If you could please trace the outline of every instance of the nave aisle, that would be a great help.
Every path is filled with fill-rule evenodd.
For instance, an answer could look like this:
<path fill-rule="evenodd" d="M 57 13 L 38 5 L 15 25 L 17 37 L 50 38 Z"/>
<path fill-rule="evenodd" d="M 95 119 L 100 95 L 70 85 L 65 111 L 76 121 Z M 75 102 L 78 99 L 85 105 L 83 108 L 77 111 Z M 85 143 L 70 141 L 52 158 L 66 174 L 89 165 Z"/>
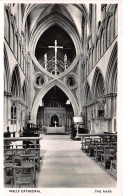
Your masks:
<path fill-rule="evenodd" d="M 41 149 L 42 155 L 41 166 L 41 170 L 39 175 L 38 178 L 37 188 L 115 188 L 116 186 L 116 181 L 110 176 L 81 150 L 81 141 L 74 141 L 70 140 L 68 135 L 43 135 L 43 140 L 41 140 Z"/>

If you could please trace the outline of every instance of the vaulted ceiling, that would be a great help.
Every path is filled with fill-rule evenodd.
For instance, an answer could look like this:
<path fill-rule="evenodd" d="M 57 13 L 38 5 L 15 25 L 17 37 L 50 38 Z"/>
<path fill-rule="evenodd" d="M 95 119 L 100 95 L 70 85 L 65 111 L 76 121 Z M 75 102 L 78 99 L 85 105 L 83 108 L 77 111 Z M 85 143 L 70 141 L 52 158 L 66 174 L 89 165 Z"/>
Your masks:
<path fill-rule="evenodd" d="M 55 13 L 57 13 L 63 16 L 73 24 L 78 31 L 78 32 L 81 37 L 81 30 L 82 20 L 82 16 L 84 16 L 86 20 L 88 20 L 87 7 L 84 6 L 86 5 L 76 4 L 28 4 L 25 8 L 25 13 L 24 22 L 28 21 L 29 27 L 30 34 L 33 29 L 34 31 L 34 26 L 39 23 L 46 17 Z"/>
<path fill-rule="evenodd" d="M 53 46 L 56 39 L 58 46 L 63 46 L 63 49 L 58 49 L 57 55 L 57 59 L 59 63 L 59 68 L 60 72 L 62 72 L 73 62 L 75 58 L 77 53 L 80 53 L 81 47 L 83 20 L 83 16 L 84 18 L 84 25 L 86 25 L 88 20 L 88 16 L 87 11 L 85 5 L 79 4 L 27 4 L 25 7 L 23 16 L 23 26 L 24 28 L 25 24 L 28 29 L 28 36 L 29 40 L 34 40 L 31 42 L 33 42 L 35 46 L 33 50 L 33 56 L 34 54 L 39 63 L 43 68 L 46 66 L 44 58 L 45 53 L 48 57 L 48 61 L 50 62 L 53 56 L 54 58 L 55 54 L 55 53 L 54 49 L 48 48 L 48 46 Z M 65 69 L 64 60 L 66 54 L 67 56 L 67 66 Z M 51 68 L 50 71 L 48 72 L 51 72 Z"/>

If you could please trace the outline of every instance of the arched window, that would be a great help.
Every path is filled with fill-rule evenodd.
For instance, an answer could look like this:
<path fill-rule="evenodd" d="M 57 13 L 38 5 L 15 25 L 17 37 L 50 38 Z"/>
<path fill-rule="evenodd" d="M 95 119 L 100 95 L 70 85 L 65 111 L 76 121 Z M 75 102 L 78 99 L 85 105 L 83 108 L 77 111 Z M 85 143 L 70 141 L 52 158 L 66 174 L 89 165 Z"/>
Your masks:
<path fill-rule="evenodd" d="M 16 59 L 18 56 L 18 45 L 17 36 L 15 34 L 15 53 Z"/>
<path fill-rule="evenodd" d="M 20 77 L 18 67 L 15 67 L 15 68 L 12 75 L 11 88 L 11 92 L 13 97 L 19 97 L 20 95 Z"/>
<path fill-rule="evenodd" d="M 13 52 L 14 47 L 13 49 L 14 44 L 13 46 L 14 42 L 14 31 L 12 23 L 10 26 L 10 46 Z"/>
<path fill-rule="evenodd" d="M 112 25 L 112 18 L 111 16 L 108 20 L 107 29 L 107 46 L 108 48 L 111 43 L 112 41 L 112 30 L 113 32 Z"/>
<path fill-rule="evenodd" d="M 104 35 L 102 30 L 101 37 L 101 45 L 100 43 L 101 56 L 103 55 L 104 51 Z"/>
<path fill-rule="evenodd" d="M 15 104 L 13 103 L 11 107 L 11 124 L 16 124 L 17 116 L 17 109 Z"/>
<path fill-rule="evenodd" d="M 4 13 L 4 35 L 8 43 L 9 43 L 10 30 L 10 26 L 8 13 L 6 10 Z"/>
<path fill-rule="evenodd" d="M 118 9 L 116 5 L 115 14 L 114 12 L 115 16 L 115 22 L 114 20 L 115 24 L 114 26 L 115 30 L 114 28 L 115 32 L 115 38 L 118 34 Z"/>
<path fill-rule="evenodd" d="M 98 62 L 99 58 L 99 40 L 97 40 L 96 49 L 96 62 Z"/>
<path fill-rule="evenodd" d="M 97 98 L 101 98 L 103 96 L 104 92 L 104 83 L 103 78 L 101 72 L 98 76 L 96 84 L 95 93 L 95 97 Z"/>
<path fill-rule="evenodd" d="M 99 98 L 103 97 L 104 93 L 104 81 L 101 71 L 97 68 L 96 68 L 93 79 L 92 88 L 93 99 L 94 98 Z"/>
<path fill-rule="evenodd" d="M 84 46 L 85 34 L 85 17 L 83 15 L 82 20 L 82 46 Z"/>

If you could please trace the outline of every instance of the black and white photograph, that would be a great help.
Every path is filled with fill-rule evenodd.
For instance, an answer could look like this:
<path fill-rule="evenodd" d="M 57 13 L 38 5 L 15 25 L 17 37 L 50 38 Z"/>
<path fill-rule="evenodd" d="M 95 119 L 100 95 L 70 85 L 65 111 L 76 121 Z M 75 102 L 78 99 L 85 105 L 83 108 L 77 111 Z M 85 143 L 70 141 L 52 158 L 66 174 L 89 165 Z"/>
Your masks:
<path fill-rule="evenodd" d="M 93 194 L 97 191 L 97 195 L 113 195 L 112 190 L 117 188 L 118 174 L 117 176 L 118 164 L 118 135 L 117 122 L 118 82 L 118 23 L 118 12 L 119 6 L 117 2 L 104 4 L 100 2 L 93 3 L 83 2 L 47 3 L 48 2 L 31 3 L 19 1 L 15 3 L 7 1 L 3 5 L 4 20 L 3 57 L 3 81 L 3 132 L 1 129 L 3 136 L 3 183 L 4 189 L 21 193 L 22 190 L 27 190 L 33 193 L 40 195 L 43 188 L 50 189 L 74 189 L 76 188 L 81 189 L 81 196 L 83 189 L 94 189 Z"/>

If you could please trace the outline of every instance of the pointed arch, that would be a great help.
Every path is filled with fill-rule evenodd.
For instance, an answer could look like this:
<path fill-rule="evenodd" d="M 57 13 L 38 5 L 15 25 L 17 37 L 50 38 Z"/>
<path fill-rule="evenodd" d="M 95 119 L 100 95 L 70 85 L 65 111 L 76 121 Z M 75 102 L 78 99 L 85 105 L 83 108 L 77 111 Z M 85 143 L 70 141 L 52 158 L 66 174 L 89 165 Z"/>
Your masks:
<path fill-rule="evenodd" d="M 74 96 L 70 90 L 68 90 L 70 89 L 66 87 L 65 84 L 64 85 L 61 81 L 57 80 L 52 81 L 54 82 L 50 82 L 50 83 L 45 85 L 41 90 L 35 100 L 33 105 L 31 115 L 31 119 L 33 123 L 36 123 L 36 117 L 35 113 L 36 114 L 38 110 L 38 108 L 43 98 L 48 91 L 55 86 L 59 87 L 67 96 L 71 103 L 73 108 L 74 114 L 75 115 L 79 114 L 79 107 L 77 102 Z"/>
<path fill-rule="evenodd" d="M 35 54 L 35 49 L 38 41 L 42 34 L 48 29 L 52 26 L 57 25 L 60 27 L 69 34 L 74 44 L 76 51 L 76 53 L 77 55 L 81 53 L 82 51 L 82 49 L 79 36 L 75 29 L 74 25 L 64 17 L 61 15 L 57 13 L 53 14 L 51 14 L 48 16 L 34 28 L 36 28 L 36 31 L 31 31 L 33 32 L 30 37 L 31 39 L 30 38 L 30 43 L 29 48 L 33 49 L 32 50 L 31 53 L 34 54 Z"/>
<path fill-rule="evenodd" d="M 93 79 L 91 92 L 93 99 L 97 98 L 101 98 L 104 94 L 104 78 L 101 70 L 97 67 L 94 74 Z"/>
<path fill-rule="evenodd" d="M 112 34 L 112 28 L 113 18 L 111 16 L 109 17 L 108 18 L 106 26 L 106 47 L 108 48 L 110 45 L 112 41 L 112 37 L 113 39 Z"/>
<path fill-rule="evenodd" d="M 4 78 L 4 90 L 8 92 L 10 92 L 10 71 L 8 57 L 7 52 L 4 44 L 4 73 L 5 71 Z"/>
<path fill-rule="evenodd" d="M 106 94 L 110 93 L 114 93 L 112 92 L 117 91 L 117 48 L 118 46 L 117 41 L 114 46 L 110 57 L 109 60 L 106 73 L 105 82 L 105 92 Z"/>
<path fill-rule="evenodd" d="M 10 18 L 8 12 L 8 11 L 6 8 L 4 11 L 4 23 L 7 25 L 4 25 L 4 36 L 6 39 L 9 44 L 10 36 Z"/>
<path fill-rule="evenodd" d="M 11 81 L 11 92 L 13 97 L 20 97 L 21 93 L 21 86 L 20 75 L 18 66 L 16 66 L 13 71 Z"/>

